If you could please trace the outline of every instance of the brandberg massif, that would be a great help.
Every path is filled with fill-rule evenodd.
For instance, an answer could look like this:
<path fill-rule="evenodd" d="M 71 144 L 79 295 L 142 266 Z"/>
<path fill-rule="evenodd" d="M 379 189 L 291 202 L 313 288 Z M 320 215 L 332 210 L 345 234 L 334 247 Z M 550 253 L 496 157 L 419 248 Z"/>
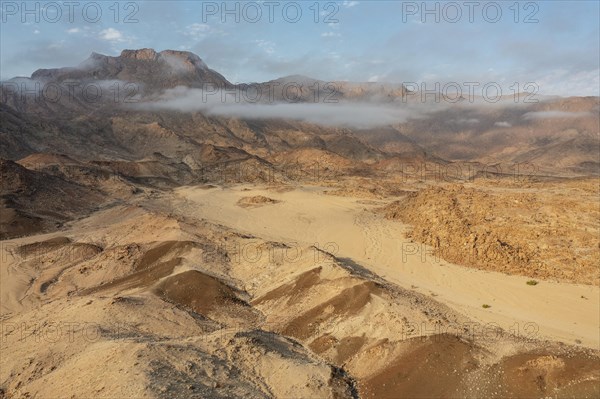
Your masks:
<path fill-rule="evenodd" d="M 1 340 L 0 397 L 5 398 L 449 398 L 600 397 L 599 150 L 599 97 L 538 96 L 536 101 L 526 101 L 527 93 L 506 94 L 492 102 L 482 94 L 423 93 L 419 85 L 328 81 L 294 75 L 260 83 L 233 84 L 192 52 L 143 48 L 109 56 L 95 53 L 75 67 L 36 70 L 30 77 L 3 81 L 0 108 L 0 294 Z"/>

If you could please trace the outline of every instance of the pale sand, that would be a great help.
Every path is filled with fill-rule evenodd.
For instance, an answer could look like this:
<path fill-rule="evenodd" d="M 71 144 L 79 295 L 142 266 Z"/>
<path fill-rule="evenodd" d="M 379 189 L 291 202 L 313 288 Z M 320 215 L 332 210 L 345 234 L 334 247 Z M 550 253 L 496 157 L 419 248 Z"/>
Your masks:
<path fill-rule="evenodd" d="M 316 246 L 341 258 L 348 258 L 386 279 L 405 288 L 436 296 L 438 300 L 479 323 L 496 323 L 504 329 L 525 337 L 555 340 L 573 344 L 579 340 L 583 346 L 598 349 L 600 345 L 600 292 L 599 287 L 544 281 L 533 287 L 526 284 L 527 278 L 468 268 L 448 263 L 427 253 L 430 249 L 419 244 L 412 244 L 404 236 L 407 226 L 387 220 L 371 212 L 379 205 L 364 203 L 358 198 L 325 195 L 322 188 L 307 187 L 285 192 L 255 188 L 251 186 L 238 186 L 231 188 L 216 188 L 212 189 L 185 187 L 177 190 L 184 203 L 182 210 L 190 216 L 203 218 L 265 239 Z M 255 208 L 243 208 L 236 204 L 242 198 L 259 194 L 281 202 Z M 482 304 L 490 304 L 491 308 L 483 309 Z"/>

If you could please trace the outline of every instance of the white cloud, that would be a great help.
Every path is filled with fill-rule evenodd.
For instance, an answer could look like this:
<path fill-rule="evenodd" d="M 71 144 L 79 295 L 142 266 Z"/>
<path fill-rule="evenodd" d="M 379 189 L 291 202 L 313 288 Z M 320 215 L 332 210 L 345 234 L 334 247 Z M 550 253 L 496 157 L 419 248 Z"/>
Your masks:
<path fill-rule="evenodd" d="M 186 26 L 183 32 L 184 35 L 191 37 L 198 40 L 205 38 L 211 29 L 208 24 L 194 23 L 193 24 Z"/>
<path fill-rule="evenodd" d="M 350 8 L 355 6 L 361 3 L 358 2 L 360 1 L 343 1 L 341 5 L 347 8 Z"/>
<path fill-rule="evenodd" d="M 535 120 L 542 119 L 565 118 L 574 118 L 586 116 L 591 115 L 587 112 L 576 112 L 554 111 L 538 111 L 536 112 L 529 112 L 524 114 L 522 118 L 529 120 L 533 119 Z"/>
<path fill-rule="evenodd" d="M 254 41 L 256 44 L 268 54 L 273 54 L 275 51 L 275 45 L 273 42 L 265 40 L 260 39 Z"/>
<path fill-rule="evenodd" d="M 241 93 L 241 100 L 227 91 L 215 92 L 189 88 L 181 86 L 173 89 L 166 90 L 159 99 L 147 102 L 140 102 L 129 105 L 135 109 L 152 110 L 171 110 L 181 112 L 205 112 L 210 115 L 230 117 L 258 119 L 292 119 L 331 126 L 347 126 L 363 128 L 388 125 L 403 122 L 411 118 L 419 118 L 446 106 L 442 104 L 426 104 L 422 103 L 406 104 L 383 104 L 375 102 L 347 102 L 329 103 L 324 101 L 301 103 L 285 102 L 273 102 L 269 100 L 269 90 L 261 91 L 258 96 L 259 100 L 255 100 L 256 93 L 249 94 L 251 101 L 246 98 L 246 94 Z"/>
<path fill-rule="evenodd" d="M 336 32 L 325 32 L 321 34 L 321 37 L 326 37 L 324 38 L 331 37 L 341 37 L 341 34 Z"/>
<path fill-rule="evenodd" d="M 538 86 L 540 94 L 568 96 L 600 96 L 600 69 L 596 68 L 575 72 L 571 71 L 567 68 L 562 68 L 553 70 L 536 79 L 530 79 Z"/>
<path fill-rule="evenodd" d="M 450 119 L 449 122 L 451 122 L 462 125 L 475 125 L 479 123 L 480 122 L 479 119 L 475 118 L 461 118 L 457 119 Z"/>
<path fill-rule="evenodd" d="M 37 29 L 35 29 L 33 33 L 35 34 L 39 34 L 41 32 Z"/>
<path fill-rule="evenodd" d="M 80 31 L 80 29 L 78 28 L 72 28 L 67 30 L 67 33 L 72 34 L 79 33 Z"/>
<path fill-rule="evenodd" d="M 508 128 L 512 127 L 512 124 L 508 122 L 504 121 L 499 121 L 494 123 L 494 126 L 499 127 Z"/>
<path fill-rule="evenodd" d="M 373 75 L 375 76 L 372 76 L 368 78 L 368 82 L 372 83 L 377 82 L 379 81 L 380 77 L 377 75 Z"/>
<path fill-rule="evenodd" d="M 64 40 L 60 40 L 62 41 L 50 43 L 47 48 L 47 49 L 52 51 L 57 50 L 63 49 L 64 47 L 65 42 Z"/>
<path fill-rule="evenodd" d="M 106 40 L 111 41 L 120 42 L 124 41 L 123 34 L 119 31 L 113 28 L 110 28 L 100 31 L 100 38 Z"/>

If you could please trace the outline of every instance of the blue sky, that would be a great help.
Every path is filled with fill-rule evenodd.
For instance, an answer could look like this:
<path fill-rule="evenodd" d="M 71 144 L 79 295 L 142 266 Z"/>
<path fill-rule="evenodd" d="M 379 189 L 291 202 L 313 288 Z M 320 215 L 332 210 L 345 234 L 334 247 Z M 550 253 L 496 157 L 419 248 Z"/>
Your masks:
<path fill-rule="evenodd" d="M 520 87 L 534 81 L 542 94 L 577 95 L 599 95 L 600 1 L 540 1 L 536 2 L 486 1 L 463 2 L 361 1 L 316 2 L 311 0 L 294 2 L 227 2 L 226 7 L 233 13 L 225 13 L 223 1 L 150 1 L 120 2 L 116 8 L 114 1 L 80 2 L 72 10 L 63 2 L 28 2 L 25 7 L 32 13 L 25 13 L 21 1 L 2 1 L 0 77 L 29 76 L 35 69 L 77 65 L 93 51 L 116 56 L 125 48 L 181 49 L 195 52 L 211 67 L 233 82 L 263 81 L 294 74 L 301 74 L 328 81 L 333 80 L 403 82 L 423 82 L 430 88 L 436 83 L 497 82 L 506 89 L 517 81 Z M 298 17 L 297 4 L 303 13 Z M 432 12 L 426 15 L 424 7 Z"/>

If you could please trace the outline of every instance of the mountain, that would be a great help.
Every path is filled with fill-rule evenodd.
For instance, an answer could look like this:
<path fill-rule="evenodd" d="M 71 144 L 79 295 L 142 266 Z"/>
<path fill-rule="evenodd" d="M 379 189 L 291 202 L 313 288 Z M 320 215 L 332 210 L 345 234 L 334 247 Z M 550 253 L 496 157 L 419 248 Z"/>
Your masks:
<path fill-rule="evenodd" d="M 32 74 L 31 79 L 36 80 L 57 82 L 61 83 L 72 80 L 79 81 L 108 80 L 117 80 L 141 84 L 145 92 L 153 92 L 179 86 L 196 87 L 201 88 L 211 84 L 224 88 L 234 86 L 217 72 L 211 69 L 195 54 L 184 51 L 167 50 L 159 52 L 148 48 L 136 50 L 123 50 L 119 56 L 115 57 L 94 53 L 77 67 L 73 68 L 39 69 Z"/>
<path fill-rule="evenodd" d="M 48 173 L 31 170 L 11 161 L 0 158 L 0 240 L 23 235 L 28 235 L 57 228 L 66 221 L 85 214 L 106 201 L 106 196 L 100 191 L 92 187 L 87 187 L 61 178 Z"/>
<path fill-rule="evenodd" d="M 278 101 L 306 103 L 318 103 L 333 104 L 342 101 L 388 103 L 401 100 L 411 92 L 402 84 L 377 83 L 371 82 L 326 81 L 320 80 L 301 75 L 292 75 L 258 84 L 263 93 L 274 93 L 273 101 Z"/>
<path fill-rule="evenodd" d="M 549 170 L 559 165 L 561 173 L 598 174 L 600 165 L 597 155 L 599 98 L 550 98 L 534 103 L 470 104 L 466 101 L 455 103 L 420 103 L 417 95 L 411 95 L 411 102 L 402 101 L 409 91 L 401 84 L 329 82 L 300 75 L 293 75 L 262 83 L 234 85 L 219 73 L 209 68 L 199 56 L 185 51 L 124 50 L 116 57 L 94 53 L 77 67 L 38 70 L 29 78 L 16 78 L 3 83 L 0 89 L 0 156 L 15 161 L 35 153 L 58 153 L 89 161 L 118 161 L 135 162 L 150 159 L 158 152 L 163 158 L 151 161 L 187 165 L 191 170 L 178 172 L 177 184 L 192 181 L 196 170 L 255 159 L 260 165 L 270 165 L 268 159 L 280 159 L 279 153 L 291 154 L 306 149 L 324 151 L 354 162 L 363 169 L 387 159 L 445 162 L 509 163 L 538 162 L 540 167 Z M 273 92 L 272 98 L 265 97 L 257 104 L 238 101 L 226 105 L 217 94 L 212 104 L 204 99 L 201 89 L 220 89 L 234 92 L 256 90 Z M 22 92 L 36 85 L 46 88 L 60 88 L 63 95 L 56 99 L 47 93 L 36 98 Z M 81 89 L 92 85 L 103 94 L 97 100 Z M 354 126 L 351 120 L 369 120 L 367 126 Z"/>
<path fill-rule="evenodd" d="M 449 161 L 463 162 L 502 163 L 506 166 L 527 163 L 534 165 L 538 170 L 550 173 L 600 174 L 600 99 L 596 97 L 549 98 L 532 104 L 516 103 L 512 102 L 503 106 L 467 105 L 459 104 L 429 113 L 424 117 L 412 119 L 398 125 L 398 129 L 406 136 L 429 152 Z"/>
<path fill-rule="evenodd" d="M 29 78 L 12 79 L 0 86 L 0 317 L 4 332 L 1 340 L 0 399 L 29 397 L 272 398 L 524 397 L 600 397 L 596 318 L 598 236 L 597 177 L 599 172 L 598 98 L 548 99 L 537 104 L 433 104 L 403 101 L 405 86 L 382 83 L 329 82 L 296 75 L 256 84 L 233 85 L 191 52 L 126 49 L 117 57 L 94 54 L 77 67 L 38 70 Z M 549 176 L 512 180 L 513 169 L 492 170 L 493 178 L 469 179 L 490 164 L 532 163 Z M 277 87 L 270 100 L 222 102 L 217 93 Z M 217 89 L 211 103 L 202 98 L 208 84 Z M 480 269 L 522 276 L 481 273 Z"/>

